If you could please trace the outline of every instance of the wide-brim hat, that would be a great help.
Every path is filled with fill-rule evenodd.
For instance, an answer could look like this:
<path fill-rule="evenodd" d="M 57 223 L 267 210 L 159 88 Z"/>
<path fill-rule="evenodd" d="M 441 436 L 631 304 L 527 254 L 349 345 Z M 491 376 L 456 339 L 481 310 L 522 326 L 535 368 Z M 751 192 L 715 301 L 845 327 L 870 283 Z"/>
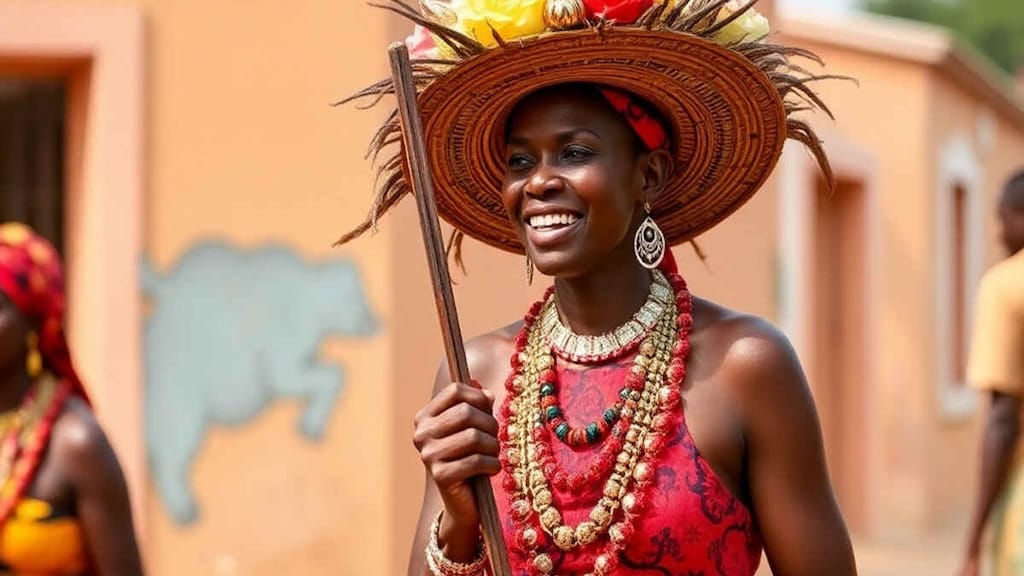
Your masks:
<path fill-rule="evenodd" d="M 508 116 L 523 98 L 540 89 L 558 84 L 587 83 L 612 87 L 638 96 L 666 122 L 675 170 L 652 206 L 652 215 L 671 246 L 690 240 L 724 220 L 757 192 L 775 167 L 787 138 L 795 138 L 808 145 L 832 178 L 819 143 L 806 123 L 792 116 L 795 112 L 815 106 L 824 107 L 805 84 L 815 77 L 788 63 L 791 56 L 810 54 L 742 35 L 723 41 L 722 33 L 748 13 L 754 2 L 745 3 L 722 15 L 736 0 L 692 0 L 656 5 L 630 25 L 583 21 L 584 28 L 554 31 L 513 39 L 501 38 L 495 29 L 489 30 L 497 45 L 490 47 L 398 1 L 386 6 L 428 29 L 443 48 L 437 56 L 413 62 L 419 90 L 418 100 L 439 215 L 461 233 L 508 252 L 521 253 L 525 250 L 501 200 L 500 191 L 506 168 L 504 145 Z M 365 224 L 341 240 L 360 234 L 410 190 L 399 143 L 397 115 L 393 114 L 370 145 L 375 156 L 390 145 L 396 151 L 380 165 L 378 198 Z M 357 94 L 356 98 L 394 92 L 389 80 Z"/>

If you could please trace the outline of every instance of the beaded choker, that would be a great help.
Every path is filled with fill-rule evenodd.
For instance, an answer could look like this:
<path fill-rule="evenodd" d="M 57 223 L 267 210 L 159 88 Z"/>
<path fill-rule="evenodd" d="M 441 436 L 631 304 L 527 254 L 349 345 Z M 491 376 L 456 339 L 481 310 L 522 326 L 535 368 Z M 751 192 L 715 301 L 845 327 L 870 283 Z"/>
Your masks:
<path fill-rule="evenodd" d="M 611 360 L 635 351 L 640 342 L 649 334 L 666 308 L 670 308 L 673 300 L 673 289 L 661 271 L 654 270 L 648 298 L 630 320 L 610 332 L 597 336 L 579 335 L 563 324 L 554 305 L 553 295 L 548 298 L 551 304 L 545 308 L 539 320 L 540 330 L 546 334 L 552 351 L 563 359 L 576 363 L 589 364 Z"/>

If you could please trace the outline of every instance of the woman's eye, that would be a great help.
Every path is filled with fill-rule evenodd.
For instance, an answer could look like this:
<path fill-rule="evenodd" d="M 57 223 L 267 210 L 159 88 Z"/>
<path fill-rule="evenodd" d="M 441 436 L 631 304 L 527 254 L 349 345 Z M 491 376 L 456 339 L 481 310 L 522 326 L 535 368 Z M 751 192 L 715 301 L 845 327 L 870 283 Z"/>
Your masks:
<path fill-rule="evenodd" d="M 507 164 L 508 168 L 513 169 L 520 169 L 529 166 L 531 160 L 527 156 L 520 154 L 516 154 L 508 157 Z"/>
<path fill-rule="evenodd" d="M 572 146 L 565 149 L 562 156 L 567 160 L 576 162 L 584 160 L 593 155 L 592 151 L 586 148 L 577 146 Z"/>

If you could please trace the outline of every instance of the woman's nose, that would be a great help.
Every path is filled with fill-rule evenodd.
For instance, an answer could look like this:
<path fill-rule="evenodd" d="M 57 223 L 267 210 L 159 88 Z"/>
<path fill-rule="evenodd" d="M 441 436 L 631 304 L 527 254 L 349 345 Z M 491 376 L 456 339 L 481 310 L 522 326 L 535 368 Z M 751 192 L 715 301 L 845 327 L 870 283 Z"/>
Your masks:
<path fill-rule="evenodd" d="M 525 187 L 525 192 L 531 196 L 540 197 L 550 193 L 564 189 L 564 182 L 555 169 L 546 160 L 538 163 L 530 175 Z"/>

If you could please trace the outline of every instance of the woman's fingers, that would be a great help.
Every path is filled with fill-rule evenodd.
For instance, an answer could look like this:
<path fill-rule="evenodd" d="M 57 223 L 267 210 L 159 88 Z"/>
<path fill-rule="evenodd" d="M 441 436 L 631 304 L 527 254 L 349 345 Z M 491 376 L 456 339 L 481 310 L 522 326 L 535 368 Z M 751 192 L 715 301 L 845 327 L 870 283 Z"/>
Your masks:
<path fill-rule="evenodd" d="M 418 412 L 415 418 L 415 423 L 437 416 L 458 403 L 466 403 L 484 412 L 490 412 L 492 407 L 494 398 L 492 394 L 472 385 L 459 383 L 452 383 L 443 389 L 422 409 Z"/>
<path fill-rule="evenodd" d="M 444 491 L 446 486 L 463 485 L 468 479 L 479 476 L 492 476 L 500 473 L 501 467 L 498 457 L 478 453 L 469 455 L 451 462 L 438 462 L 431 466 L 431 474 L 440 490 Z"/>
<path fill-rule="evenodd" d="M 420 452 L 421 457 L 424 462 L 432 463 L 436 462 L 447 463 L 453 462 L 475 454 L 497 457 L 499 453 L 499 443 L 495 436 L 475 428 L 467 428 L 445 437 L 436 439 L 424 445 Z"/>
<path fill-rule="evenodd" d="M 491 413 L 492 399 L 487 397 L 482 391 L 463 384 L 456 383 L 445 388 L 425 407 L 417 415 L 415 419 L 414 445 L 420 450 L 429 440 L 447 437 L 466 428 L 474 428 L 495 436 L 498 432 L 498 425 Z"/>

